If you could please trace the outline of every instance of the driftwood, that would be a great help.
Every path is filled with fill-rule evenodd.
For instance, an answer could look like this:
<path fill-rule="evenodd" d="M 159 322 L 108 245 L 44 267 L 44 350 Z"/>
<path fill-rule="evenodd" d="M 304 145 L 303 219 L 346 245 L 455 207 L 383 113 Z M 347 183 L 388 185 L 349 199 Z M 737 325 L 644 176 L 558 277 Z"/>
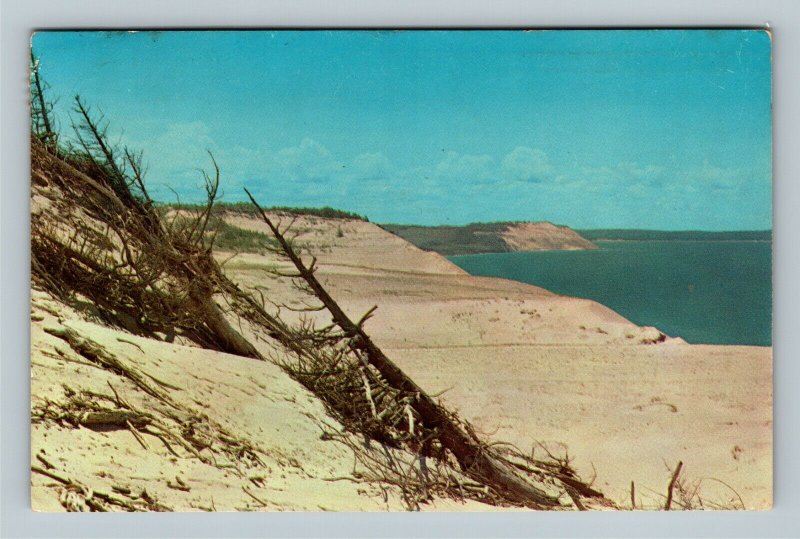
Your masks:
<path fill-rule="evenodd" d="M 171 220 L 160 226 L 145 205 L 135 209 L 126 208 L 117 194 L 100 173 L 90 168 L 91 176 L 70 161 L 47 152 L 38 141 L 33 145 L 34 172 L 48 177 L 67 197 L 82 201 L 63 212 L 42 214 L 33 221 L 34 261 L 40 265 L 36 273 L 62 285 L 65 290 L 84 295 L 102 310 L 124 313 L 150 331 L 165 332 L 171 326 L 183 329 L 182 334 L 206 347 L 262 360 L 254 345 L 230 324 L 231 314 L 248 323 L 250 330 L 275 339 L 304 362 L 325 366 L 324 378 L 335 382 L 327 388 L 334 391 L 339 402 L 351 399 L 350 389 L 357 388 L 359 394 L 348 402 L 352 431 L 393 447 L 401 447 L 426 458 L 445 458 L 448 466 L 455 465 L 482 487 L 458 486 L 475 499 L 483 495 L 487 503 L 544 508 L 564 507 L 557 498 L 534 486 L 538 478 L 557 487 L 559 474 L 540 469 L 532 473 L 517 470 L 486 445 L 402 373 L 370 340 L 362 328 L 374 308 L 356 323 L 338 309 L 334 327 L 324 334 L 312 327 L 291 327 L 265 308 L 265 304 L 227 278 L 213 259 L 209 245 L 199 243 L 200 232 L 173 232 Z M 172 406 L 171 387 L 113 355 L 94 342 L 65 327 L 47 328 L 48 332 L 68 342 L 75 351 L 90 362 L 128 378 L 148 394 Z M 119 415 L 113 428 L 127 428 L 143 447 L 148 446 L 148 435 L 159 437 L 170 452 L 181 449 L 205 462 L 211 458 L 202 453 L 202 437 L 165 428 L 158 422 L 142 426 L 137 421 L 123 426 Z M 311 370 L 304 384 L 324 400 L 324 394 L 314 390 L 313 378 L 321 375 Z M 419 482 L 421 493 L 431 488 L 427 479 Z M 366 385 L 357 368 L 363 359 Z M 484 495 L 477 491 L 484 488 L 493 492 Z M 313 266 L 305 271 L 313 276 Z M 325 293 L 328 303 L 336 303 Z"/>
<path fill-rule="evenodd" d="M 362 328 L 348 317 L 315 276 L 315 259 L 307 267 L 278 228 L 270 219 L 251 194 L 245 189 L 251 201 L 275 237 L 286 257 L 293 263 L 300 277 L 305 281 L 312 292 L 330 313 L 335 323 L 349 339 L 351 348 L 364 354 L 367 360 L 393 388 L 416 396 L 410 404 L 427 426 L 438 431 L 442 446 L 452 453 L 465 473 L 497 490 L 508 499 L 522 505 L 537 508 L 560 506 L 559 500 L 533 485 L 512 470 L 510 466 L 496 458 L 483 444 L 451 419 L 450 415 L 428 395 L 375 345 Z"/>
<path fill-rule="evenodd" d="M 172 508 L 160 503 L 155 500 L 143 490 L 138 496 L 134 496 L 129 489 L 118 489 L 129 498 L 127 500 L 110 493 L 92 488 L 74 479 L 48 469 L 44 469 L 35 465 L 31 465 L 31 471 L 56 481 L 66 488 L 65 493 L 72 491 L 79 493 L 82 503 L 62 498 L 62 503 L 69 511 L 84 510 L 83 503 L 93 511 L 107 512 L 109 505 L 118 507 L 127 511 L 139 511 L 143 510 L 158 511 L 172 511 Z"/>
<path fill-rule="evenodd" d="M 148 378 L 153 379 L 149 375 L 145 375 L 140 371 L 131 367 L 109 352 L 97 343 L 81 335 L 73 329 L 68 327 L 45 327 L 44 331 L 67 342 L 73 350 L 85 358 L 101 367 L 109 370 L 130 380 L 146 393 L 176 408 L 175 403 L 168 394 L 162 391 L 149 382 Z"/>

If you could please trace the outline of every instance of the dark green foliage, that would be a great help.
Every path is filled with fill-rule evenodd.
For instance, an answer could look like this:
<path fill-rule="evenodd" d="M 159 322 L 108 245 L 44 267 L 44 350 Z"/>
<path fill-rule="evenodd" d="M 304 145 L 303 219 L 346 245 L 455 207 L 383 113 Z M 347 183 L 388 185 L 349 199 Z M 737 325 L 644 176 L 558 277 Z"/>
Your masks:
<path fill-rule="evenodd" d="M 368 218 L 359 214 L 329 207 L 314 208 L 300 207 L 275 206 L 264 209 L 269 212 L 280 212 L 293 215 L 311 216 L 330 219 L 344 219 L 357 220 L 369 222 Z M 243 202 L 216 202 L 212 213 L 216 215 L 228 212 L 253 216 L 257 216 L 256 212 L 251 204 Z M 170 203 L 164 205 L 169 208 L 184 210 L 197 210 L 201 205 L 199 204 L 181 203 Z"/>
<path fill-rule="evenodd" d="M 772 230 L 750 231 L 724 231 L 720 232 L 700 231 L 667 231 L 632 229 L 586 229 L 584 230 L 576 230 L 579 234 L 590 241 L 597 240 L 655 241 L 772 241 Z"/>
<path fill-rule="evenodd" d="M 508 252 L 509 248 L 500 235 L 511 223 L 477 223 L 464 226 L 428 226 L 384 224 L 380 226 L 386 230 L 406 240 L 424 250 L 437 252 L 444 255 L 457 255 L 487 253 Z"/>

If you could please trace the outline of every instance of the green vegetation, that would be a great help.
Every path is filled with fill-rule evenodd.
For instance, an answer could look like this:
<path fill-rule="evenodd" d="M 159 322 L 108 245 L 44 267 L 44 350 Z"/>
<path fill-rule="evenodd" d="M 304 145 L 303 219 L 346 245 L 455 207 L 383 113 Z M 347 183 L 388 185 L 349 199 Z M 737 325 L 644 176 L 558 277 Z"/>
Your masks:
<path fill-rule="evenodd" d="M 329 219 L 342 219 L 357 220 L 369 222 L 368 218 L 359 214 L 329 207 L 314 208 L 302 207 L 273 206 L 265 209 L 265 211 L 272 212 L 277 212 L 301 216 L 311 216 Z M 252 216 L 257 216 L 257 212 L 250 202 L 216 202 L 212 211 L 213 214 L 217 215 L 225 213 L 237 213 Z M 162 205 L 168 209 L 187 210 L 192 211 L 202 209 L 206 204 L 172 203 Z"/>
<path fill-rule="evenodd" d="M 274 238 L 263 233 L 242 228 L 229 224 L 219 217 L 213 216 L 209 222 L 209 229 L 215 234 L 214 247 L 220 250 L 242 252 L 264 253 L 268 247 L 275 247 L 277 243 Z"/>
<path fill-rule="evenodd" d="M 720 232 L 698 231 L 670 231 L 627 229 L 585 229 L 576 231 L 589 241 L 600 240 L 652 241 L 772 241 L 772 230 L 752 231 L 726 231 Z"/>
<path fill-rule="evenodd" d="M 500 235 L 511 223 L 499 222 L 497 223 L 475 223 L 464 226 L 426 226 L 387 224 L 379 225 L 384 229 L 406 240 L 424 250 L 437 252 L 445 256 L 475 254 L 493 252 L 508 252 L 509 248 Z"/>
<path fill-rule="evenodd" d="M 277 245 L 275 239 L 271 236 L 261 232 L 239 227 L 227 222 L 220 215 L 211 215 L 208 220 L 204 236 L 207 241 L 213 240 L 213 247 L 218 250 L 264 254 L 270 249 Z M 195 224 L 197 211 L 200 207 L 193 208 L 191 215 L 187 214 L 180 214 L 169 217 L 170 208 L 159 206 L 157 213 L 162 222 L 169 222 L 171 230 L 178 230 L 191 228 Z"/>

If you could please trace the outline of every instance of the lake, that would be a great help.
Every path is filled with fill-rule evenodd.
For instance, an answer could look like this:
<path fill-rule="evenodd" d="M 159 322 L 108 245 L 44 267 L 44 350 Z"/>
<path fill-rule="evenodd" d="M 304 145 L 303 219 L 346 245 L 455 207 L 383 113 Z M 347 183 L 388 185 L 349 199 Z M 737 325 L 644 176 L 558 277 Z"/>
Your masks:
<path fill-rule="evenodd" d="M 536 285 L 560 294 L 591 299 L 606 305 L 638 325 L 654 326 L 671 336 L 679 336 L 691 343 L 760 345 L 771 346 L 772 308 L 771 243 L 763 241 L 595 241 L 600 250 L 496 253 L 448 257 L 457 265 L 473 275 L 500 277 Z"/>

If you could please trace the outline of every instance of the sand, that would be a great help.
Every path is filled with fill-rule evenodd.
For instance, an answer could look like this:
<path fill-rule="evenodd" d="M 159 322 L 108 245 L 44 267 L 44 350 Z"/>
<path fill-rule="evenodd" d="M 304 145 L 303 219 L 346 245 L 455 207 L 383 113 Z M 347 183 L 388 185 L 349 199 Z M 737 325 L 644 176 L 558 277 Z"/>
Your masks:
<path fill-rule="evenodd" d="M 406 509 L 397 490 L 385 489 L 341 479 L 352 476 L 353 453 L 340 443 L 322 439 L 322 422 L 334 429 L 341 429 L 317 399 L 271 363 L 137 337 L 87 321 L 43 293 L 34 290 L 32 304 L 32 406 L 35 413 L 47 400 L 64 401 L 67 393 L 88 391 L 113 397 L 113 391 L 138 409 L 145 410 L 175 427 L 164 414 L 164 406 L 125 377 L 97 367 L 73 352 L 65 342 L 45 332 L 45 328 L 68 327 L 99 344 L 128 366 L 174 387 L 169 393 L 179 408 L 167 407 L 166 413 L 197 414 L 212 424 L 257 447 L 263 465 L 244 465 L 220 451 L 217 443 L 199 453 L 216 461 L 216 466 L 193 458 L 179 447 L 172 447 L 182 457 L 178 459 L 160 439 L 142 432 L 145 448 L 128 429 L 95 430 L 48 421 L 32 423 L 32 464 L 76 480 L 95 491 L 110 493 L 121 487 L 137 495 L 144 492 L 173 511 L 400 511 Z M 65 494 L 56 481 L 35 472 L 32 476 L 32 508 L 39 511 L 65 511 L 59 499 Z M 481 504 L 439 498 L 423 508 L 427 510 L 498 510 Z M 282 351 L 262 345 L 262 351 L 280 359 Z"/>
<path fill-rule="evenodd" d="M 619 504 L 630 506 L 630 481 L 636 483 L 637 505 L 652 508 L 662 504 L 671 468 L 683 460 L 687 482 L 702 480 L 702 495 L 721 504 L 738 505 L 740 496 L 748 510 L 771 507 L 771 449 L 772 421 L 771 348 L 688 345 L 678 338 L 663 338 L 656 328 L 640 328 L 609 309 L 594 302 L 555 295 L 543 289 L 505 280 L 470 276 L 437 254 L 424 252 L 368 222 L 300 218 L 295 225 L 303 232 L 299 237 L 320 259 L 320 279 L 355 319 L 375 304 L 380 307 L 365 328 L 388 354 L 429 393 L 445 391 L 441 399 L 484 432 L 528 450 L 542 451 L 540 442 L 555 452 L 566 448 L 579 472 Z M 383 494 L 352 482 L 325 480 L 350 473 L 353 458 L 342 445 L 320 439 L 319 418 L 329 421 L 320 402 L 273 365 L 179 345 L 134 337 L 87 320 L 39 292 L 34 292 L 32 339 L 32 390 L 34 407 L 46 399 L 64 398 L 62 384 L 108 392 L 107 376 L 133 400 L 146 406 L 148 397 L 125 380 L 93 367 L 64 360 L 54 350 L 65 343 L 43 331 L 46 326 L 69 325 L 94 338 L 123 359 L 178 388 L 175 399 L 245 437 L 264 451 L 267 469 L 251 472 L 269 477 L 258 486 L 247 478 L 187 459 L 175 459 L 155 440 L 146 452 L 128 430 L 98 432 L 46 424 L 32 425 L 32 454 L 44 450 L 62 471 L 103 489 L 119 481 L 143 489 L 176 510 L 205 510 L 212 504 L 219 510 L 403 510 L 398 493 Z M 265 271 L 284 264 L 272 256 L 241 254 L 227 261 L 226 272 L 245 286 L 265 285 L 274 300 L 290 303 L 298 300 L 289 279 L 272 277 Z M 63 510 L 51 480 L 33 475 L 33 507 L 42 510 Z M 493 510 L 487 505 L 437 500 L 424 510 Z M 264 224 L 243 216 L 230 216 L 232 225 L 264 231 Z M 189 493 L 169 486 L 177 474 L 191 486 Z M 242 487 L 250 489 L 264 504 L 255 501 Z M 219 252 L 220 261 L 233 254 Z"/>
<path fill-rule="evenodd" d="M 563 226 L 558 226 L 548 222 L 539 222 L 537 223 L 514 223 L 502 232 L 501 236 L 511 251 L 564 250 L 597 249 L 595 244 L 581 236 L 573 230 Z"/>
<path fill-rule="evenodd" d="M 739 505 L 739 498 L 722 481 L 735 489 L 749 509 L 769 509 L 772 498 L 772 350 L 768 347 L 688 345 L 677 335 L 655 345 L 661 334 L 654 328 L 640 328 L 597 302 L 556 295 L 540 288 L 502 279 L 469 276 L 437 254 L 415 249 L 370 223 L 349 222 L 345 236 L 337 239 L 332 226 L 321 222 L 304 237 L 315 239 L 318 248 L 327 246 L 331 251 L 320 255 L 321 275 L 335 297 L 356 317 L 374 305 L 380 306 L 366 328 L 391 357 L 431 394 L 447 390 L 442 399 L 488 433 L 527 449 L 538 442 L 564 443 L 583 477 L 597 476 L 595 484 L 614 500 L 630 505 L 630 482 L 637 484 L 637 502 L 650 506 L 660 505 L 673 468 L 683 460 L 687 482 L 702 481 L 701 492 L 710 499 Z M 248 281 L 254 270 L 232 270 L 239 280 Z M 261 223 L 249 222 L 252 229 L 263 230 Z"/>

